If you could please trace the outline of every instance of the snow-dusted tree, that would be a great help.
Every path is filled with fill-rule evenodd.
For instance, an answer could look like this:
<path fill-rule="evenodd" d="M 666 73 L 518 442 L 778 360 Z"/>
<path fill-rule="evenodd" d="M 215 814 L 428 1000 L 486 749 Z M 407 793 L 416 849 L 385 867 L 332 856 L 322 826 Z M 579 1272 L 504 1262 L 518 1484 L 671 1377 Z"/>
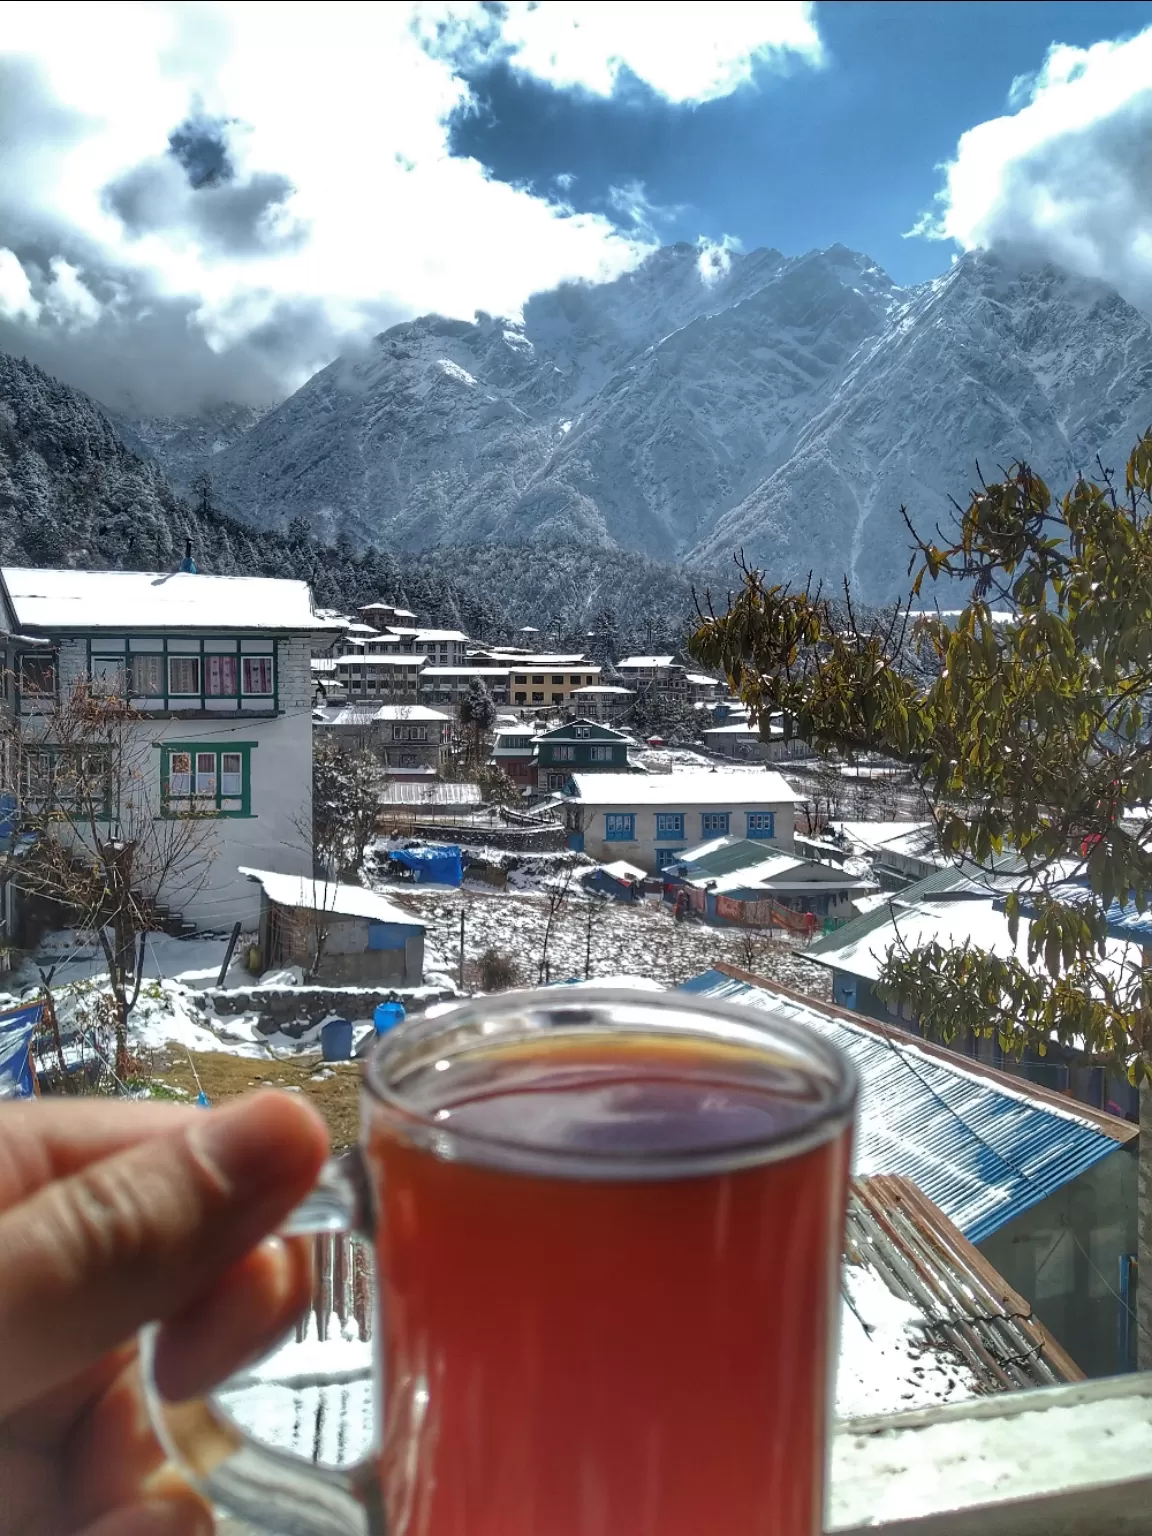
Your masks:
<path fill-rule="evenodd" d="M 337 880 L 357 876 L 366 847 L 374 832 L 379 806 L 379 763 L 369 751 L 346 746 L 331 738 L 320 735 L 316 740 L 313 755 L 312 845 L 317 872 L 327 878 Z"/>
<path fill-rule="evenodd" d="M 495 725 L 497 714 L 496 706 L 482 680 L 474 676 L 459 706 L 458 717 L 464 739 L 466 768 L 477 774 L 486 761 L 489 738 Z"/>

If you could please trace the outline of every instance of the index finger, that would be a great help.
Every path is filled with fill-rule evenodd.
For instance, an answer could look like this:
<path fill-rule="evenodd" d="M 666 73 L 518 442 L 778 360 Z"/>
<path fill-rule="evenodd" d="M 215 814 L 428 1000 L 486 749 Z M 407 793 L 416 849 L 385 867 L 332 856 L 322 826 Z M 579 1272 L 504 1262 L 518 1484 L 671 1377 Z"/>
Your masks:
<path fill-rule="evenodd" d="M 56 1179 L 69 1176 L 89 1164 L 147 1140 L 179 1131 L 204 1110 L 195 1107 L 168 1103 L 74 1099 L 59 1099 L 0 1104 L 0 1212 Z"/>

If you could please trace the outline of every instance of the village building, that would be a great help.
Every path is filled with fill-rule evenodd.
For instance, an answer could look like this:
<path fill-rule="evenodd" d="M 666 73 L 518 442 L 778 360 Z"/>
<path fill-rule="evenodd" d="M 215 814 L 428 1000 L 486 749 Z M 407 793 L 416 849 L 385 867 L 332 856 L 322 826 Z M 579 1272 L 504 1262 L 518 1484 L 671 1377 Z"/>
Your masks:
<path fill-rule="evenodd" d="M 1047 1088 L 755 976 L 723 964 L 683 984 L 683 991 L 759 1008 L 821 1034 L 853 1060 L 862 1086 L 854 1159 L 856 1175 L 895 1174 L 911 1180 L 1000 1274 L 1074 1361 L 1090 1377 L 1133 1369 L 1135 1332 L 1127 1288 L 1136 1248 L 1138 1128 L 1122 1118 L 1081 1104 Z"/>
<path fill-rule="evenodd" d="M 357 609 L 358 615 L 362 622 L 376 630 L 384 630 L 392 626 L 416 625 L 418 616 L 412 611 L 381 601 L 376 601 Z"/>
<path fill-rule="evenodd" d="M 454 666 L 424 666 L 419 676 L 419 695 L 422 702 L 429 705 L 444 705 L 457 706 L 468 693 L 474 681 L 480 681 L 496 704 L 508 704 L 508 669 L 501 667 L 474 665 L 470 658 L 468 665 Z"/>
<path fill-rule="evenodd" d="M 521 790 L 533 790 L 537 787 L 536 734 L 530 726 L 505 724 L 498 727 L 494 733 L 491 763 L 502 770 Z"/>
<path fill-rule="evenodd" d="M 367 699 L 383 701 L 416 702 L 420 695 L 421 680 L 426 663 L 422 656 L 402 656 L 386 654 L 367 655 L 361 652 L 354 652 L 336 657 L 335 680 L 348 700 Z"/>
<path fill-rule="evenodd" d="M 158 819 L 202 813 L 212 822 L 205 839 L 211 851 L 204 870 L 182 891 L 177 883 L 164 897 L 189 924 L 217 928 L 254 920 L 260 905 L 257 891 L 237 871 L 238 863 L 257 864 L 297 875 L 312 873 L 311 800 L 312 720 L 310 660 L 313 650 L 330 648 L 344 623 L 316 614 L 306 582 L 204 574 L 184 569 L 169 573 L 77 571 L 5 567 L 0 575 L 0 625 L 6 686 L 0 708 L 38 741 L 22 748 L 22 760 L 1 765 L 18 800 L 32 807 L 58 775 L 53 765 L 52 713 L 80 687 L 125 701 L 138 720 L 131 729 L 140 742 L 144 794 L 152 799 Z M 119 787 L 109 783 L 109 834 L 115 833 Z"/>
<path fill-rule="evenodd" d="M 452 738 L 453 722 L 451 715 L 419 704 L 376 704 L 372 702 L 357 702 L 340 705 L 322 706 L 313 711 L 313 722 L 317 731 L 330 734 L 343 743 L 376 753 L 387 771 L 399 777 L 440 771 L 448 760 Z"/>
<path fill-rule="evenodd" d="M 756 927 L 791 926 L 790 913 L 812 917 L 811 932 L 823 926 L 831 929 L 856 916 L 853 899 L 876 889 L 876 882 L 847 873 L 841 868 L 781 851 L 767 851 L 763 842 L 727 835 L 686 850 L 679 861 L 663 870 L 672 891 L 682 887 L 690 896 L 690 908 L 707 917 Z"/>
<path fill-rule="evenodd" d="M 836 820 L 828 823 L 828 833 L 850 856 L 867 858 L 884 888 L 898 890 L 948 865 L 949 861 L 941 849 L 934 825 L 928 821 L 856 821 Z"/>
<path fill-rule="evenodd" d="M 812 757 L 812 749 L 802 739 L 786 734 L 782 717 L 774 715 L 765 727 L 758 727 L 746 718 L 729 720 L 724 723 L 702 728 L 701 739 L 706 747 L 719 755 L 736 761 L 773 762 Z"/>
<path fill-rule="evenodd" d="M 623 859 L 652 873 L 680 860 L 685 849 L 705 839 L 735 835 L 787 853 L 792 850 L 797 795 L 779 774 L 767 770 L 689 771 L 661 774 L 575 773 L 564 789 L 569 847 L 604 863 Z"/>
<path fill-rule="evenodd" d="M 368 889 L 243 866 L 237 873 L 262 893 L 259 911 L 259 946 L 265 970 L 298 964 L 310 981 L 342 986 L 376 986 L 417 987 L 423 982 L 424 925 L 406 909 Z"/>
<path fill-rule="evenodd" d="M 614 773 L 627 772 L 629 738 L 623 733 L 591 720 L 578 718 L 543 733 L 536 739 L 537 783 L 541 790 L 562 790 L 573 773 L 607 772 Z"/>
<path fill-rule="evenodd" d="M 570 704 L 585 718 L 611 721 L 623 717 L 636 696 L 634 690 L 620 686 L 598 683 L 573 689 L 570 695 Z"/>

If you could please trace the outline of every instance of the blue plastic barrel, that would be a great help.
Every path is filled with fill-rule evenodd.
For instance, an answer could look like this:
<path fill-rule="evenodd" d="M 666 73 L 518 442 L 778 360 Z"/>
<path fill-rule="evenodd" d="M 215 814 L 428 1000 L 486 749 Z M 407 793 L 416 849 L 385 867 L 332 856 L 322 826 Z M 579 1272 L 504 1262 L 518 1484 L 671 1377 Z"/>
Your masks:
<path fill-rule="evenodd" d="M 351 1021 L 341 1018 L 332 1018 L 321 1027 L 320 1034 L 322 1057 L 323 1061 L 340 1061 L 349 1060 L 352 1054 L 353 1034 Z"/>
<path fill-rule="evenodd" d="M 376 1006 L 374 1014 L 374 1022 L 376 1034 L 382 1034 L 392 1029 L 403 1022 L 406 1016 L 404 1006 L 398 1002 L 382 1002 Z"/>

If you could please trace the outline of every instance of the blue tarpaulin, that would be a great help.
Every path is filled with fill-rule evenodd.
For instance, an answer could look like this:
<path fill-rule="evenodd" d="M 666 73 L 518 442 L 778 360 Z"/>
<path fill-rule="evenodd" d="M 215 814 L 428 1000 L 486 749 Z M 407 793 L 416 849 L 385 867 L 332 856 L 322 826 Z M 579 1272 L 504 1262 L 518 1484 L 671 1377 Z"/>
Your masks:
<path fill-rule="evenodd" d="M 31 1059 L 31 1041 L 40 1020 L 43 1005 L 39 1002 L 16 1010 L 0 1013 L 0 1098 L 13 1097 L 32 1097 L 34 1093 L 34 1077 Z"/>
<path fill-rule="evenodd" d="M 456 845 L 438 845 L 432 844 L 403 849 L 391 850 L 390 858 L 412 871 L 415 881 L 419 883 L 435 883 L 454 886 L 463 885 L 463 867 L 461 849 Z"/>

